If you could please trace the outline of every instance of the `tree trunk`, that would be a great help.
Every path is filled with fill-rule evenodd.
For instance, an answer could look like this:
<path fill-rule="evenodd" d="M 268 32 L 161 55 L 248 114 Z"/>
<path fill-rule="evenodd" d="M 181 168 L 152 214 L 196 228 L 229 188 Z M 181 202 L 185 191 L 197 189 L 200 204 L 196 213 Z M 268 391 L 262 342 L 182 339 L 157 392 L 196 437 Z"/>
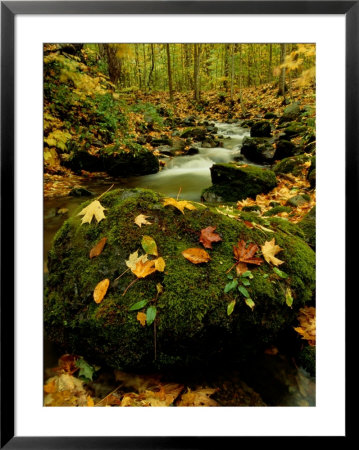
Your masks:
<path fill-rule="evenodd" d="M 167 61 L 168 79 L 169 90 L 170 102 L 173 102 L 173 96 L 172 77 L 171 64 L 170 55 L 170 51 L 169 44 L 166 44 Z"/>
<path fill-rule="evenodd" d="M 194 99 L 197 101 L 201 100 L 200 99 L 200 54 L 201 44 L 194 44 Z"/>
<path fill-rule="evenodd" d="M 272 81 L 272 44 L 269 44 L 269 53 L 268 68 L 267 81 L 270 82 Z"/>
<path fill-rule="evenodd" d="M 151 43 L 151 67 L 148 80 L 148 86 L 149 90 L 151 89 L 152 75 L 154 70 L 155 64 L 154 46 L 155 45 Z"/>
<path fill-rule="evenodd" d="M 278 95 L 283 95 L 284 99 L 285 97 L 285 71 L 286 73 L 285 67 L 282 67 L 281 70 L 280 74 L 279 83 Z M 281 49 L 280 64 L 283 65 L 285 60 L 286 50 L 286 45 L 285 43 L 283 44 L 279 44 L 281 45 Z"/>

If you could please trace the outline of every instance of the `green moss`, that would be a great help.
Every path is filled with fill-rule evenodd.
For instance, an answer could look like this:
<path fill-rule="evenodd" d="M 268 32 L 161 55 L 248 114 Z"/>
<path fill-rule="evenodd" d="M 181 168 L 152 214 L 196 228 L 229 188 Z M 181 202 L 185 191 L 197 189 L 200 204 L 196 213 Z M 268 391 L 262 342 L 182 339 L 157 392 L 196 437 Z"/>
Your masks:
<path fill-rule="evenodd" d="M 274 207 L 264 213 L 264 216 L 272 216 L 283 212 L 287 212 L 288 213 L 292 211 L 292 209 L 291 207 L 281 206 L 278 206 Z"/>
<path fill-rule="evenodd" d="M 299 355 L 298 360 L 299 364 L 312 376 L 315 377 L 316 371 L 316 347 L 314 346 L 306 346 L 304 348 Z"/>
<path fill-rule="evenodd" d="M 299 307 L 311 298 L 311 291 L 314 286 L 314 252 L 293 233 L 284 232 L 276 222 L 272 224 L 275 233 L 249 228 L 241 221 L 234 220 L 197 204 L 197 210 L 181 212 L 172 206 L 163 206 L 160 195 L 148 190 L 113 190 L 102 197 L 101 202 L 105 209 L 106 220 L 81 225 L 81 217 L 76 215 L 88 202 L 80 206 L 75 215 L 68 220 L 57 234 L 49 259 L 49 272 L 44 309 L 45 329 L 50 338 L 69 352 L 73 352 L 114 367 L 141 368 L 153 365 L 182 365 L 207 362 L 234 346 L 242 356 L 260 350 L 294 319 Z M 233 246 L 241 239 L 261 245 L 274 237 L 283 250 L 278 256 L 286 262 L 280 268 L 290 275 L 287 281 L 279 280 L 268 263 L 250 267 L 254 276 L 248 289 L 256 305 L 253 312 L 244 302 L 243 296 L 237 291 L 224 294 L 224 286 L 228 282 L 227 271 L 234 265 Z M 141 239 L 144 234 L 153 237 L 157 244 L 159 254 L 167 262 L 164 273 L 157 272 L 137 281 L 123 294 L 135 277 L 128 269 L 125 262 L 130 254 L 141 248 Z M 186 248 L 202 247 L 199 241 L 200 230 L 208 226 L 214 226 L 223 240 L 207 250 L 211 258 L 210 262 L 195 265 L 181 255 Z M 148 301 L 142 312 L 150 305 L 157 306 L 156 331 L 156 362 L 154 344 L 154 325 L 142 327 L 136 318 L 138 311 L 129 311 L 130 306 L 141 300 Z M 93 291 L 98 282 L 108 277 L 111 282 L 106 295 L 99 305 L 93 301 Z M 101 237 L 107 237 L 107 244 L 100 256 L 90 259 L 89 252 Z M 292 310 L 285 303 L 284 290 L 286 283 L 290 284 L 295 299 Z M 148 214 L 151 224 L 140 228 L 133 222 L 138 214 Z M 232 316 L 227 316 L 227 304 L 234 299 L 237 303 Z M 267 224 L 255 214 L 243 213 L 243 217 Z M 157 283 L 162 283 L 163 293 L 157 297 Z"/>
<path fill-rule="evenodd" d="M 292 173 L 296 176 L 300 174 L 303 168 L 303 164 L 307 161 L 309 160 L 309 156 L 305 155 L 300 155 L 298 156 L 297 156 L 285 158 L 280 161 L 273 166 L 272 169 L 276 174 L 283 173 Z"/>
<path fill-rule="evenodd" d="M 258 194 L 268 192 L 277 185 L 275 174 L 270 170 L 261 168 L 256 166 L 248 165 L 243 166 L 231 163 L 226 164 L 214 164 L 211 168 L 211 176 L 213 184 L 210 188 L 206 189 L 202 192 L 202 198 L 206 201 L 225 201 L 232 202 L 250 197 L 254 197 Z"/>
<path fill-rule="evenodd" d="M 316 243 L 316 209 L 314 206 L 309 212 L 309 213 L 305 215 L 303 219 L 299 222 L 298 226 L 300 227 L 304 234 L 304 238 L 307 243 L 314 249 L 315 249 Z"/>

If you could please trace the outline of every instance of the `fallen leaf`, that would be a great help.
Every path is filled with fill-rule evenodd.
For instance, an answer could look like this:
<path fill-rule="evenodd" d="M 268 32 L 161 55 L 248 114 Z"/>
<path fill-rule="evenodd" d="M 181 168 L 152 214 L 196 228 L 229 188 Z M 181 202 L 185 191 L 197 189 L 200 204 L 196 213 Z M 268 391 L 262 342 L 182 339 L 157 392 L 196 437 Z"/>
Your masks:
<path fill-rule="evenodd" d="M 242 275 L 242 274 L 247 272 L 248 270 L 248 265 L 242 262 L 238 262 L 236 266 L 236 271 L 237 275 Z"/>
<path fill-rule="evenodd" d="M 274 238 L 270 241 L 266 241 L 264 245 L 261 248 L 263 255 L 266 261 L 266 262 L 271 263 L 276 266 L 277 266 L 284 263 L 284 261 L 282 261 L 274 256 L 282 250 L 284 250 L 275 244 L 275 238 Z"/>
<path fill-rule="evenodd" d="M 44 392 L 48 394 L 50 393 L 54 393 L 56 392 L 56 388 L 55 379 L 53 379 L 53 380 L 47 383 L 44 387 Z"/>
<path fill-rule="evenodd" d="M 144 264 L 141 260 L 137 262 L 136 267 L 134 270 L 131 269 L 134 274 L 139 278 L 144 278 L 146 277 L 157 270 L 155 267 L 155 260 L 147 261 Z"/>
<path fill-rule="evenodd" d="M 255 305 L 254 301 L 250 298 L 245 298 L 245 302 L 247 306 L 249 306 L 253 311 L 253 309 Z"/>
<path fill-rule="evenodd" d="M 163 272 L 165 268 L 165 262 L 163 258 L 161 257 L 160 257 L 155 260 L 155 269 L 160 272 Z"/>
<path fill-rule="evenodd" d="M 183 256 L 191 262 L 195 264 L 197 264 L 207 262 L 211 259 L 209 254 L 204 250 L 200 248 L 191 248 L 184 250 L 182 253 Z"/>
<path fill-rule="evenodd" d="M 93 295 L 94 299 L 97 304 L 101 303 L 101 302 L 106 294 L 107 291 L 109 286 L 110 281 L 109 279 L 105 279 L 100 282 L 99 282 L 95 288 Z"/>
<path fill-rule="evenodd" d="M 301 326 L 293 329 L 303 336 L 301 338 L 307 340 L 309 345 L 314 346 L 316 345 L 316 309 L 313 307 L 304 307 L 299 310 L 300 313 L 298 317 Z"/>
<path fill-rule="evenodd" d="M 148 216 L 141 214 L 135 218 L 134 223 L 140 227 L 143 225 L 151 225 L 151 222 L 149 222 L 146 220 Z"/>
<path fill-rule="evenodd" d="M 173 198 L 165 198 L 163 204 L 163 206 L 167 206 L 170 205 L 175 207 L 179 210 L 184 214 L 184 209 L 186 208 L 190 210 L 194 210 L 197 209 L 193 204 L 187 201 L 178 201 Z"/>
<path fill-rule="evenodd" d="M 92 397 L 88 396 L 87 399 L 87 405 L 85 406 L 90 407 L 94 407 L 94 401 Z"/>
<path fill-rule="evenodd" d="M 44 406 L 87 406 L 88 400 L 88 394 L 85 389 L 81 380 L 66 373 L 57 375 L 47 380 L 44 389 L 46 394 L 44 400 Z"/>
<path fill-rule="evenodd" d="M 140 322 L 142 326 L 145 326 L 146 325 L 146 321 L 147 317 L 145 313 L 141 312 L 138 312 L 136 317 L 139 322 Z"/>
<path fill-rule="evenodd" d="M 286 304 L 290 307 L 292 307 L 293 301 L 292 293 L 290 288 L 288 286 L 286 289 Z"/>
<path fill-rule="evenodd" d="M 138 256 L 138 249 L 137 251 L 131 254 L 130 253 L 129 259 L 125 261 L 127 266 L 128 267 L 132 270 L 131 271 L 135 270 L 137 264 L 140 260 L 143 264 L 144 263 L 146 262 L 148 258 L 146 254 Z"/>
<path fill-rule="evenodd" d="M 217 402 L 209 397 L 214 394 L 218 389 L 202 389 L 192 390 L 188 388 L 188 392 L 182 395 L 179 401 L 175 406 L 219 406 Z"/>
<path fill-rule="evenodd" d="M 66 354 L 64 354 L 59 358 L 58 362 L 58 366 L 55 370 L 60 373 L 68 373 L 72 375 L 74 373 L 80 369 L 76 366 L 76 362 L 78 358 L 76 355 Z"/>
<path fill-rule="evenodd" d="M 205 246 L 203 247 L 207 248 L 212 249 L 212 242 L 217 242 L 222 241 L 222 238 L 217 233 L 213 233 L 216 228 L 216 227 L 209 226 L 201 230 L 201 233 L 199 241 L 200 242 Z"/>
<path fill-rule="evenodd" d="M 246 249 L 246 244 L 244 240 L 239 240 L 237 246 L 233 246 L 233 250 L 235 259 L 239 262 L 258 265 L 262 264 L 263 262 L 262 258 L 254 256 L 258 249 L 259 249 L 257 245 L 258 244 L 250 243 Z M 247 270 L 247 269 L 243 271 L 245 272 Z M 244 269 L 244 267 L 241 268 Z"/>
<path fill-rule="evenodd" d="M 146 253 L 146 254 L 151 255 L 158 256 L 158 252 L 156 243 L 154 239 L 152 237 L 144 235 L 142 239 L 141 244 Z"/>
<path fill-rule="evenodd" d="M 95 200 L 91 203 L 81 211 L 78 215 L 82 215 L 84 216 L 82 219 L 81 224 L 88 223 L 90 224 L 94 216 L 97 221 L 98 222 L 102 221 L 101 220 L 106 218 L 103 211 L 105 210 L 105 209 L 98 200 Z"/>
<path fill-rule="evenodd" d="M 90 259 L 91 259 L 100 255 L 102 252 L 107 241 L 107 237 L 104 237 L 91 249 L 90 254 Z"/>

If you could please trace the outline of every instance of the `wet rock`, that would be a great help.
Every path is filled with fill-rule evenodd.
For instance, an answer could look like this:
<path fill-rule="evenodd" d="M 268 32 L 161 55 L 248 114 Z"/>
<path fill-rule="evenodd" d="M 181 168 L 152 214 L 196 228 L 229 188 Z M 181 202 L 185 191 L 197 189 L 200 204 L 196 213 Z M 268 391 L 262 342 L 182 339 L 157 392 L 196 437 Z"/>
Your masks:
<path fill-rule="evenodd" d="M 265 119 L 276 119 L 277 117 L 277 115 L 275 113 L 271 112 L 267 112 L 264 116 Z"/>
<path fill-rule="evenodd" d="M 69 194 L 71 196 L 78 197 L 89 196 L 93 196 L 94 194 L 90 191 L 84 188 L 80 187 L 75 187 L 73 188 L 72 188 Z"/>
<path fill-rule="evenodd" d="M 172 146 L 172 140 L 168 137 L 164 135 L 160 138 L 152 138 L 151 144 L 153 147 L 157 147 L 161 145 L 167 145 Z"/>
<path fill-rule="evenodd" d="M 265 121 L 261 121 L 253 124 L 250 131 L 250 136 L 253 137 L 270 137 L 271 135 L 271 126 L 269 122 Z"/>
<path fill-rule="evenodd" d="M 250 197 L 254 198 L 258 194 L 263 193 L 267 193 L 277 185 L 275 174 L 270 170 L 248 165 L 239 165 L 230 163 L 228 164 L 216 164 L 211 167 L 211 176 L 213 185 L 202 193 L 203 200 L 208 201 L 215 196 L 221 200 L 218 201 L 227 201 L 231 202 L 241 200 Z"/>
<path fill-rule="evenodd" d="M 256 163 L 263 164 L 271 164 L 275 158 L 275 154 L 276 150 L 273 144 L 275 142 L 274 138 L 255 138 L 245 137 L 242 144 L 241 153 L 249 160 Z"/>
<path fill-rule="evenodd" d="M 295 144 L 290 141 L 282 139 L 276 143 L 276 146 L 275 159 L 278 160 L 293 156 L 294 156 L 297 149 L 296 148 Z"/>
<path fill-rule="evenodd" d="M 98 155 L 92 155 L 85 151 L 80 150 L 75 152 L 67 159 L 62 161 L 61 163 L 64 167 L 68 168 L 77 173 L 83 170 L 90 172 L 99 172 L 103 170 L 103 165 L 101 157 Z"/>
<path fill-rule="evenodd" d="M 142 149 L 141 151 L 128 153 L 127 152 L 103 154 L 102 158 L 104 170 L 109 174 L 113 176 L 121 176 L 125 177 L 139 175 L 151 174 L 159 171 L 159 162 L 157 158 L 153 153 L 146 149 Z"/>
<path fill-rule="evenodd" d="M 282 174 L 293 173 L 293 175 L 297 176 L 301 173 L 304 168 L 304 163 L 309 160 L 309 156 L 303 155 L 296 156 L 282 159 L 281 161 L 272 166 L 272 170 L 277 174 Z"/>
<path fill-rule="evenodd" d="M 193 140 L 198 141 L 202 141 L 206 138 L 207 132 L 205 128 L 201 128 L 197 127 L 198 128 L 190 128 L 181 133 L 181 137 L 184 138 L 193 138 Z"/>

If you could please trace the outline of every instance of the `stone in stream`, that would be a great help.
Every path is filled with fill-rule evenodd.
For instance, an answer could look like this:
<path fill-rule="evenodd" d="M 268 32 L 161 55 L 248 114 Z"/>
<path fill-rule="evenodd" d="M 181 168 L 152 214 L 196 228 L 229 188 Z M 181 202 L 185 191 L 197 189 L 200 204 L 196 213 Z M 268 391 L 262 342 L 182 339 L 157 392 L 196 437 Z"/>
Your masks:
<path fill-rule="evenodd" d="M 211 168 L 211 176 L 213 185 L 202 192 L 202 199 L 208 202 L 220 202 L 224 201 L 233 202 L 251 197 L 254 198 L 257 194 L 266 193 L 273 189 L 277 184 L 275 173 L 270 170 L 250 165 L 240 165 L 229 163 L 227 164 L 214 164 Z"/>
<path fill-rule="evenodd" d="M 315 253 L 299 236 L 302 232 L 298 227 L 283 220 L 268 218 L 265 223 L 256 214 L 242 213 L 242 219 L 253 221 L 272 229 L 273 233 L 254 228 L 248 228 L 245 223 L 218 213 L 216 209 L 193 203 L 194 210 L 185 210 L 184 214 L 173 206 L 163 206 L 163 195 L 148 190 L 132 189 L 110 191 L 101 198 L 106 218 L 98 222 L 81 224 L 81 217 L 77 214 L 92 201 L 80 205 L 77 211 L 63 225 L 56 235 L 48 259 L 49 273 L 45 291 L 44 310 L 44 324 L 47 337 L 58 345 L 63 352 L 81 355 L 92 363 L 123 369 L 148 369 L 170 367 L 204 367 L 220 360 L 228 362 L 239 361 L 262 352 L 287 332 L 293 333 L 299 308 L 311 301 L 315 282 Z M 253 277 L 246 289 L 255 304 L 253 311 L 245 302 L 245 297 L 236 288 L 224 293 L 224 289 L 228 281 L 228 271 L 234 263 L 233 247 L 241 239 L 261 245 L 272 239 L 283 249 L 277 256 L 284 262 L 279 268 L 288 275 L 286 283 L 291 290 L 294 301 L 291 308 L 286 305 L 285 294 L 281 281 L 273 278 L 272 266 L 265 262 L 258 266 L 248 265 Z M 140 249 L 144 234 L 150 236 L 156 241 L 159 255 L 165 260 L 165 272 L 157 271 L 136 281 L 125 293 L 126 288 L 137 279 L 125 264 L 130 255 Z M 201 248 L 199 237 L 201 230 L 213 225 L 223 241 L 213 243 L 213 249 L 207 249 L 211 259 L 206 263 L 192 264 L 181 253 L 188 248 Z M 154 324 L 142 326 L 137 319 L 138 312 L 146 313 L 148 306 L 156 307 L 157 313 Z M 93 293 L 97 284 L 106 278 L 110 280 L 109 289 L 100 304 L 95 303 Z M 96 258 L 89 258 L 90 250 L 105 236 L 108 242 L 102 253 Z M 140 214 L 146 214 L 151 224 L 140 228 L 133 221 Z M 227 307 L 235 299 L 236 304 L 231 315 L 227 315 Z M 143 302 L 139 310 L 130 310 L 137 302 Z"/>
<path fill-rule="evenodd" d="M 69 193 L 70 196 L 78 197 L 87 196 L 93 196 L 94 194 L 90 191 L 84 188 L 80 187 L 73 187 Z"/>
<path fill-rule="evenodd" d="M 183 138 L 187 138 L 191 137 L 192 138 L 196 141 L 202 141 L 206 138 L 207 132 L 205 128 L 201 128 L 197 127 L 198 128 L 189 128 L 182 132 L 181 137 Z"/>
<path fill-rule="evenodd" d="M 243 140 L 241 152 L 248 160 L 260 164 L 270 164 L 274 161 L 276 149 L 274 145 L 275 141 L 274 138 L 255 138 L 246 136 Z"/>
<path fill-rule="evenodd" d="M 271 126 L 269 122 L 265 121 L 260 121 L 253 124 L 250 131 L 250 136 L 253 137 L 270 137 L 271 135 Z"/>

